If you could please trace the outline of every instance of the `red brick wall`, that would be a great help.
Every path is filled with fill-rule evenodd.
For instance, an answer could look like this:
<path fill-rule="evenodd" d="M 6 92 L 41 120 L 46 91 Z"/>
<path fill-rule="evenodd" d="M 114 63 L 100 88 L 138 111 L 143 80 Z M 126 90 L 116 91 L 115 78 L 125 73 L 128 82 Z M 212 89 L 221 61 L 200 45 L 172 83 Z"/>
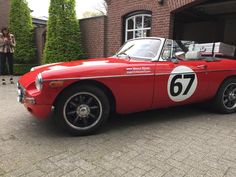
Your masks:
<path fill-rule="evenodd" d="M 159 4 L 157 0 L 118 0 L 120 1 L 114 0 L 107 0 L 108 4 L 108 22 L 107 27 L 108 25 L 107 32 L 107 54 L 110 55 L 114 54 L 117 49 L 122 45 L 123 29 L 123 18 L 125 15 L 134 11 L 147 10 L 152 12 L 152 27 L 151 36 L 155 36 L 171 38 L 173 34 L 174 21 L 174 17 L 173 15 L 177 10 L 185 8 L 191 5 L 203 2 L 204 0 L 164 0 L 163 5 Z"/>
<path fill-rule="evenodd" d="M 94 17 L 80 20 L 80 26 L 82 38 L 82 43 L 84 50 L 86 54 L 86 57 L 91 58 L 104 57 L 106 54 L 105 48 L 106 42 L 105 43 L 106 21 L 106 16 L 101 16 L 99 17 Z"/>
<path fill-rule="evenodd" d="M 0 29 L 3 27 L 8 26 L 9 18 L 10 4 L 10 0 L 0 0 Z"/>

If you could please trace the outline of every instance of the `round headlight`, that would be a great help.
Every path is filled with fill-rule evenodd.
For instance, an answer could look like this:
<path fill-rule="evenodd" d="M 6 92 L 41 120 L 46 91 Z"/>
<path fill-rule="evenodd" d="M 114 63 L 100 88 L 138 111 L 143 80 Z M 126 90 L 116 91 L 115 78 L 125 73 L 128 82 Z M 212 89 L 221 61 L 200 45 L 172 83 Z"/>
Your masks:
<path fill-rule="evenodd" d="M 37 89 L 37 90 L 41 91 L 43 86 L 43 83 L 42 74 L 40 74 L 42 73 L 38 74 L 35 81 L 35 85 Z"/>

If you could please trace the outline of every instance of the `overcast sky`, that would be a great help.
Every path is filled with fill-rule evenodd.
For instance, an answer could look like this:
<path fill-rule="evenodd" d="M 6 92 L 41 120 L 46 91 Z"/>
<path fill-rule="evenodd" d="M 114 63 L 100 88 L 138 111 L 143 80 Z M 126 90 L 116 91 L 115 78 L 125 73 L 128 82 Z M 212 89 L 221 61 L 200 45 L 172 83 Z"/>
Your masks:
<path fill-rule="evenodd" d="M 31 10 L 33 10 L 32 16 L 37 17 L 48 16 L 48 10 L 50 2 L 50 0 L 27 0 L 29 6 Z M 101 7 L 101 2 L 102 4 L 103 0 L 76 0 L 76 7 L 77 17 L 80 18 L 81 18 L 83 13 L 87 11 L 93 11 L 97 8 Z"/>

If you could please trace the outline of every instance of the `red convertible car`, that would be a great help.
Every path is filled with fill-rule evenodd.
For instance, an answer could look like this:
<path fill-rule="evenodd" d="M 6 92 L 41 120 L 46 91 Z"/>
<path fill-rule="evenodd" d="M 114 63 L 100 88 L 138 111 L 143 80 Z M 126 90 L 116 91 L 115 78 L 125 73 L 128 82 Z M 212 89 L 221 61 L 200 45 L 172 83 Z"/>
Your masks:
<path fill-rule="evenodd" d="M 126 42 L 116 55 L 108 58 L 91 59 L 57 63 L 40 66 L 30 69 L 32 71 L 20 77 L 18 84 L 18 98 L 19 102 L 23 103 L 27 110 L 35 116 L 42 119 L 48 118 L 53 110 L 58 123 L 64 128 L 71 133 L 79 135 L 89 134 L 97 130 L 105 123 L 111 113 L 114 112 L 122 114 L 167 107 L 187 104 L 211 100 L 217 110 L 223 113 L 232 113 L 236 112 L 236 61 L 233 57 L 235 54 L 235 47 L 221 43 L 199 44 L 195 42 L 187 41 L 177 41 L 161 38 L 141 38 Z"/>

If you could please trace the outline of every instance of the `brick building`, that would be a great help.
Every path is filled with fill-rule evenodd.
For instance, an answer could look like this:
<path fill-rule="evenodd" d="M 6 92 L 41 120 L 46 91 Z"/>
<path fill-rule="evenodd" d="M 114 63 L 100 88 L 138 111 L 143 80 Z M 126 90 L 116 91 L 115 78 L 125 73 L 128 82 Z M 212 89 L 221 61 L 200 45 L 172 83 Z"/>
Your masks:
<path fill-rule="evenodd" d="M 106 42 L 104 45 L 106 55 L 111 55 L 128 39 L 146 36 L 157 36 L 169 38 L 192 40 L 196 40 L 200 42 L 219 41 L 236 45 L 236 0 L 118 0 L 107 0 L 108 6 L 107 25 Z"/>
<path fill-rule="evenodd" d="M 193 40 L 201 42 L 216 42 L 220 41 L 230 44 L 236 45 L 236 0 L 106 0 L 108 5 L 108 11 L 107 16 L 94 17 L 80 20 L 80 25 L 82 37 L 82 43 L 88 58 L 108 56 L 113 55 L 117 50 L 126 40 L 139 37 L 151 36 L 155 36 L 178 39 Z M 36 30 L 36 37 L 38 52 L 38 57 L 40 58 L 44 44 L 45 38 L 45 27 L 37 20 L 34 21 L 38 23 Z M 7 19 L 3 22 L 2 16 L 5 16 L 9 8 L 9 0 L 0 0 L 0 26 L 5 23 L 6 23 Z"/>
<path fill-rule="evenodd" d="M 106 39 L 107 31 L 106 33 L 107 17 L 105 16 L 98 16 L 100 17 L 95 17 L 83 19 L 80 20 L 80 27 L 82 39 L 82 44 L 86 54 L 88 58 L 92 58 L 101 57 L 106 55 Z"/>
<path fill-rule="evenodd" d="M 89 19 L 85 19 L 81 21 L 81 28 L 83 43 L 87 52 L 89 57 L 109 56 L 113 55 L 126 40 L 138 37 L 155 36 L 169 38 L 191 40 L 195 40 L 199 42 L 224 42 L 230 44 L 236 45 L 236 0 L 118 0 L 106 0 L 108 7 L 107 17 L 101 17 Z"/>

